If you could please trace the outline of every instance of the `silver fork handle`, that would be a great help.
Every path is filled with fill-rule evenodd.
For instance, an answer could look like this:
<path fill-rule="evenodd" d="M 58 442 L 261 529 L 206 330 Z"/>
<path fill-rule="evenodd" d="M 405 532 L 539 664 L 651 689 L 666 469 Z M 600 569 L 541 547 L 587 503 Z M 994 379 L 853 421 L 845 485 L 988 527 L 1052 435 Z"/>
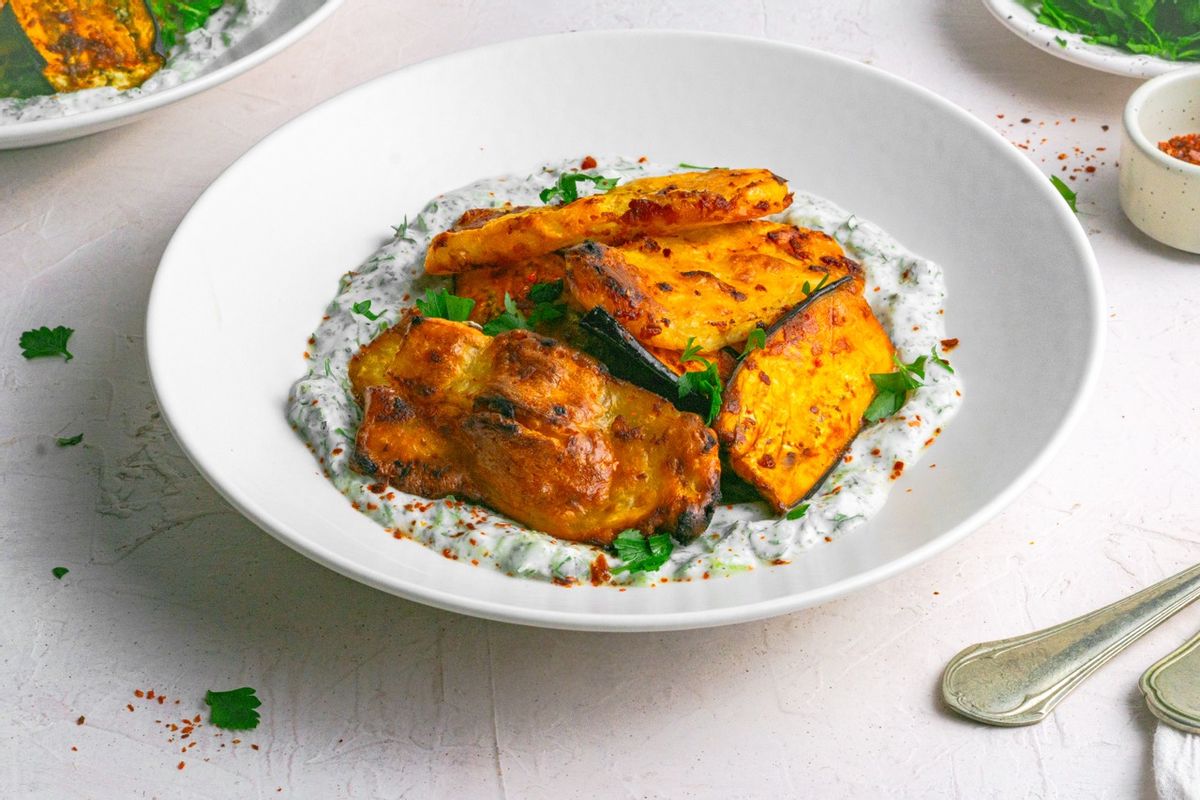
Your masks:
<path fill-rule="evenodd" d="M 1200 564 L 1113 604 L 1058 625 L 1018 637 L 972 645 L 955 656 L 947 666 L 942 679 L 943 699 L 950 708 L 971 719 L 998 726 L 1022 726 L 1040 722 L 1078 685 L 1134 641 L 1200 596 Z"/>

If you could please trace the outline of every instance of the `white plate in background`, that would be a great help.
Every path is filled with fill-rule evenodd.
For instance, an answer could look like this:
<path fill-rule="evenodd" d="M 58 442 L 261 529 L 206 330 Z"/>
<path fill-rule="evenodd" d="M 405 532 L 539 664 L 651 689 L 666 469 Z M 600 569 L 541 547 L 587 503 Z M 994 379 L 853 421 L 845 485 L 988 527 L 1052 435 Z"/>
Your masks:
<path fill-rule="evenodd" d="M 343 0 L 282 0 L 269 15 L 231 48 L 189 80 L 121 103 L 63 116 L 19 122 L 0 126 L 0 150 L 36 146 L 65 141 L 124 125 L 153 110 L 193 95 L 223 83 L 266 61 L 303 37 L 331 14 Z"/>
<path fill-rule="evenodd" d="M 1089 68 L 1113 74 L 1136 78 L 1151 78 L 1182 67 L 1194 66 L 1197 62 L 1179 62 L 1148 55 L 1139 55 L 1109 46 L 1085 42 L 1080 34 L 1068 32 L 1040 23 L 1025 0 L 983 0 L 984 5 L 1003 24 L 1019 37 L 1054 56 Z"/>
<path fill-rule="evenodd" d="M 1097 373 L 1103 338 L 1103 298 L 1095 260 L 1082 227 L 1043 174 L 989 127 L 944 99 L 875 68 L 817 51 L 754 39 L 685 32 L 606 32 L 568 34 L 504 43 L 428 61 L 371 81 L 323 104 L 282 127 L 233 164 L 195 203 L 166 250 L 152 289 L 147 325 L 149 367 L 162 411 L 183 448 L 207 479 L 241 512 L 281 541 L 344 575 L 409 599 L 492 619 L 562 628 L 629 631 L 701 627 L 757 619 L 820 603 L 908 569 L 954 543 L 995 514 L 1031 482 L 1075 420 Z M 953 356 L 965 383 L 965 405 L 916 470 L 907 470 L 881 513 L 866 525 L 785 565 L 722 579 L 619 591 L 610 586 L 565 588 L 451 561 L 412 541 L 398 540 L 349 506 L 284 419 L 288 388 L 306 370 L 301 354 L 344 272 L 357 266 L 391 235 L 390 227 L 440 192 L 486 177 L 587 153 L 643 155 L 658 161 L 765 167 L 879 225 L 916 253 L 938 261 L 946 271 L 948 335 L 962 339 Z"/>

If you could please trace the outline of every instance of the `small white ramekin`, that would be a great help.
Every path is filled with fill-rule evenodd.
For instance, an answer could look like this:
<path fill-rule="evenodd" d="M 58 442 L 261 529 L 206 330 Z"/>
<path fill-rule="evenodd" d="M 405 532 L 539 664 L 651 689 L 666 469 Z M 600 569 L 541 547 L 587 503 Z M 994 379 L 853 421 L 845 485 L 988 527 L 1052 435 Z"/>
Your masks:
<path fill-rule="evenodd" d="M 1120 159 L 1120 202 L 1125 213 L 1134 225 L 1151 237 L 1173 248 L 1200 254 L 1200 167 L 1170 156 L 1158 149 L 1157 144 L 1174 136 L 1200 133 L 1200 67 L 1175 70 L 1150 80 L 1134 92 L 1126 105 Z"/>

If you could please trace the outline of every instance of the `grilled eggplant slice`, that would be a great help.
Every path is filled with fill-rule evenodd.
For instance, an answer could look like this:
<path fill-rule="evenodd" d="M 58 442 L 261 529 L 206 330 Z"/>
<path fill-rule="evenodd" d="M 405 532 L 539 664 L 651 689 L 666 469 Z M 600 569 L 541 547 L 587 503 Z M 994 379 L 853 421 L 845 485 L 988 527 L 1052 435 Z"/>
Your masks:
<path fill-rule="evenodd" d="M 156 24 L 145 0 L 8 0 L 20 27 L 44 62 L 42 73 L 54 91 L 67 92 L 100 87 L 127 89 L 138 86 L 160 68 L 165 61 L 156 48 Z"/>
<path fill-rule="evenodd" d="M 719 495 L 720 467 L 715 435 L 694 415 L 680 412 L 658 396 L 612 377 L 593 358 L 530 331 L 516 330 L 490 338 L 468 325 L 411 313 L 356 355 L 351 370 L 355 391 L 364 398 L 366 413 L 356 441 L 355 467 L 406 492 L 434 498 L 451 494 L 487 505 L 535 529 L 569 540 L 606 545 L 623 529 L 666 530 L 685 542 L 706 529 Z"/>
<path fill-rule="evenodd" d="M 529 208 L 485 209 L 470 211 L 450 230 L 435 236 L 426 255 L 425 270 L 433 274 L 452 274 L 478 266 L 516 263 L 589 240 L 611 241 L 628 238 L 639 233 L 658 235 L 680 230 L 757 218 L 784 210 L 792 201 L 784 180 L 765 169 L 716 169 L 707 171 L 637 179 L 608 192 L 585 197 L 566 204 Z"/>
<path fill-rule="evenodd" d="M 779 512 L 785 512 L 811 495 L 838 462 L 863 425 L 863 414 L 876 393 L 870 374 L 891 372 L 894 348 L 862 295 L 856 291 L 850 278 L 844 278 L 817 291 L 778 321 L 767 334 L 765 346 L 745 356 L 725 388 L 723 408 L 714 425 L 732 470 L 751 485 Z"/>
<path fill-rule="evenodd" d="M 861 271 L 832 238 L 820 232 L 767 221 L 747 221 L 661 236 L 640 236 L 620 244 L 585 243 L 566 250 L 567 288 L 578 303 L 585 308 L 601 307 L 623 324 L 645 346 L 681 352 L 692 339 L 704 352 L 714 352 L 743 341 L 754 327 L 769 325 L 806 296 L 805 289 L 852 274 L 861 287 Z"/>

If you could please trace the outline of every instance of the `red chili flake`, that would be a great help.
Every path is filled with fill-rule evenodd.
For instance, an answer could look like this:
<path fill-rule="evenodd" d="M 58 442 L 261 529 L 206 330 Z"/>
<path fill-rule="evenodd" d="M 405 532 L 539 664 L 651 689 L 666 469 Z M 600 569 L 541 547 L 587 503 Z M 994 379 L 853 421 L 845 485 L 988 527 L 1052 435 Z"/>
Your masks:
<path fill-rule="evenodd" d="M 833 541 L 831 537 L 829 536 L 825 536 L 824 539 L 825 542 L 831 542 Z"/>
<path fill-rule="evenodd" d="M 580 168 L 583 169 L 593 169 L 598 165 L 596 160 L 592 155 L 588 155 L 581 161 Z"/>
<path fill-rule="evenodd" d="M 643 156 L 638 159 L 638 163 L 646 163 L 649 159 L 645 156 Z"/>
<path fill-rule="evenodd" d="M 1107 132 L 1109 129 L 1109 125 L 1105 124 L 1101 126 L 1102 131 Z"/>
<path fill-rule="evenodd" d="M 183 770 L 185 767 L 185 762 L 181 760 L 178 764 L 177 767 L 178 770 Z"/>
<path fill-rule="evenodd" d="M 999 119 L 1004 119 L 1005 115 L 1003 113 L 999 113 L 995 116 Z"/>
<path fill-rule="evenodd" d="M 81 726 L 85 724 L 85 717 L 81 715 L 77 718 L 76 723 L 77 725 Z"/>
<path fill-rule="evenodd" d="M 593 586 L 609 582 L 611 578 L 607 560 L 604 554 L 600 552 L 590 564 L 590 579 Z"/>
<path fill-rule="evenodd" d="M 76 746 L 72 746 L 71 749 L 72 752 L 78 752 L 78 750 Z"/>
<path fill-rule="evenodd" d="M 893 466 L 891 477 L 894 480 L 898 479 L 902 474 L 905 468 L 905 465 L 903 461 L 897 460 Z"/>
<path fill-rule="evenodd" d="M 136 697 L 141 698 L 145 696 L 144 692 L 143 691 L 139 689 L 135 689 L 133 693 Z"/>
<path fill-rule="evenodd" d="M 1031 118 L 1025 117 L 1020 120 L 1022 124 L 1028 124 L 1032 121 Z"/>
<path fill-rule="evenodd" d="M 1158 147 L 1161 151 L 1172 157 L 1191 164 L 1200 165 L 1200 134 L 1186 134 L 1173 137 L 1168 140 L 1159 142 Z"/>
<path fill-rule="evenodd" d="M 1063 160 L 1066 160 L 1069 156 L 1065 153 L 1060 153 L 1057 157 L 1059 161 Z"/>
<path fill-rule="evenodd" d="M 134 708 L 132 704 L 127 704 L 127 709 L 129 712 L 133 712 Z"/>
<path fill-rule="evenodd" d="M 941 347 L 944 352 L 949 352 L 959 345 L 959 339 L 957 338 L 942 339 L 940 342 Z"/>
<path fill-rule="evenodd" d="M 871 454 L 872 455 L 877 457 L 881 455 L 881 451 L 879 448 L 876 448 L 872 449 Z"/>
<path fill-rule="evenodd" d="M 254 750 L 259 750 L 259 746 L 256 744 L 251 744 L 250 747 Z"/>

